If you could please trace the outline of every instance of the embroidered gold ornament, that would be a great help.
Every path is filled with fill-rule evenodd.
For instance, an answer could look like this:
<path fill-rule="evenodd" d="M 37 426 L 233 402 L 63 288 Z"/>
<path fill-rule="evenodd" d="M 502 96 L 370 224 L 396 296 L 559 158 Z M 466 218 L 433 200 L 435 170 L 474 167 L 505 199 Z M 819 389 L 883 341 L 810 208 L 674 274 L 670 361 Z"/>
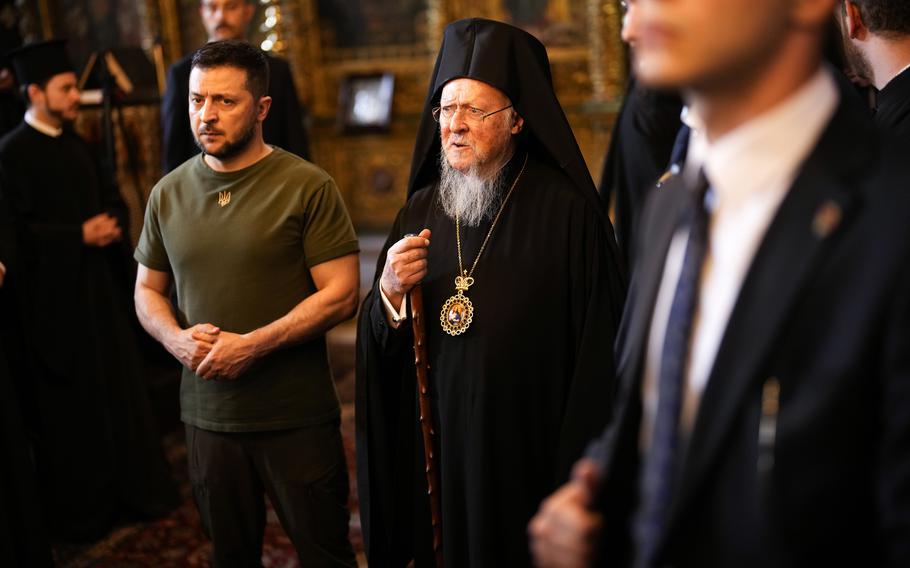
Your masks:
<path fill-rule="evenodd" d="M 231 191 L 221 191 L 218 195 L 218 203 L 222 208 L 229 204 L 231 200 Z"/>
<path fill-rule="evenodd" d="M 474 283 L 473 273 L 501 215 L 526 166 L 528 158 L 527 154 L 521 169 L 513 182 L 493 220 L 475 259 L 469 271 L 464 269 L 461 248 L 459 217 L 456 213 L 456 241 L 460 274 L 455 279 L 456 294 L 450 297 L 443 305 L 440 315 L 440 321 L 442 329 L 451 336 L 457 336 L 467 331 L 473 320 L 474 308 L 466 293 Z"/>

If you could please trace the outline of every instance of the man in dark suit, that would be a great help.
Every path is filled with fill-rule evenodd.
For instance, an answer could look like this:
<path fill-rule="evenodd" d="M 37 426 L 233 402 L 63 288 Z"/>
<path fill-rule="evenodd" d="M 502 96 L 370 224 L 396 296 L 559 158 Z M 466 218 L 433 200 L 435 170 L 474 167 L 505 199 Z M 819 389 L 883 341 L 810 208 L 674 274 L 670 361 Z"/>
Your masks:
<path fill-rule="evenodd" d="M 837 15 L 841 26 L 845 52 L 851 72 L 860 79 L 873 85 L 878 89 L 875 118 L 876 123 L 898 134 L 910 134 L 910 3 L 905 0 L 842 0 Z"/>
<path fill-rule="evenodd" d="M 272 99 L 271 111 L 263 126 L 264 141 L 310 160 L 308 140 L 304 125 L 304 112 L 298 100 L 290 68 L 286 60 L 267 54 L 270 74 L 269 95 Z M 169 67 L 167 78 L 167 88 L 161 107 L 162 157 L 163 174 L 169 172 L 199 152 L 191 130 L 188 111 L 189 79 L 193 52 Z M 255 2 L 251 0 L 200 0 L 200 16 L 210 41 L 233 39 L 243 40 L 255 11 Z"/>
<path fill-rule="evenodd" d="M 620 390 L 612 424 L 575 467 L 572 480 L 545 501 L 529 528 L 539 566 L 585 566 L 600 562 L 610 566 L 910 566 L 910 315 L 910 203 L 906 167 L 877 132 L 856 98 L 845 96 L 821 61 L 822 31 L 836 0 L 639 0 L 642 31 L 634 54 L 638 77 L 651 86 L 681 87 L 701 135 L 691 138 L 685 171 L 654 193 L 643 214 L 636 265 L 618 345 Z"/>

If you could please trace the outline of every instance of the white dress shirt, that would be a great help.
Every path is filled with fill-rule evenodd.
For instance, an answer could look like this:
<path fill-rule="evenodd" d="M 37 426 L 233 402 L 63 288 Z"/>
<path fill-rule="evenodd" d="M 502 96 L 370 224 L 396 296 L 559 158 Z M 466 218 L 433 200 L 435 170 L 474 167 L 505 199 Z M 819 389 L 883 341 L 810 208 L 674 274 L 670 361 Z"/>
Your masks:
<path fill-rule="evenodd" d="M 395 309 L 380 285 L 379 289 L 382 300 L 392 328 L 397 329 L 399 328 L 403 321 L 407 319 L 406 305 L 408 296 L 406 294 L 402 299 L 401 304 L 398 310 Z"/>
<path fill-rule="evenodd" d="M 799 171 L 835 111 L 840 97 L 834 79 L 822 68 L 795 93 L 771 109 L 713 141 L 709 141 L 700 125 L 697 109 L 689 109 L 684 120 L 693 127 L 684 175 L 696 174 L 702 166 L 711 185 L 706 200 L 710 218 L 708 247 L 702 269 L 698 301 L 693 321 L 685 378 L 681 424 L 683 432 L 689 432 L 694 424 L 700 398 L 708 381 L 721 340 L 747 271 L 770 224 Z M 657 382 L 670 307 L 682 267 L 688 231 L 682 230 L 675 234 L 669 247 L 649 333 L 642 386 L 643 418 L 640 441 L 643 448 L 648 448 L 657 408 Z"/>

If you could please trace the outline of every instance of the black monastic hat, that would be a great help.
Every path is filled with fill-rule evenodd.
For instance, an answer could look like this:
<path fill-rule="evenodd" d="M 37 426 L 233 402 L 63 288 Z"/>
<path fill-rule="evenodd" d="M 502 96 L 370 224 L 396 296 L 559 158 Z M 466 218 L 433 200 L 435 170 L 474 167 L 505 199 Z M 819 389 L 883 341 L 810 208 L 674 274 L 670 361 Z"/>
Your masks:
<path fill-rule="evenodd" d="M 433 72 L 416 142 L 408 187 L 408 196 L 438 179 L 438 158 L 441 147 L 437 123 L 432 118 L 432 108 L 438 104 L 443 86 L 455 78 L 469 78 L 482 81 L 504 92 L 524 120 L 524 129 L 529 150 L 540 158 L 546 159 L 565 172 L 579 191 L 595 203 L 599 211 L 601 206 L 593 182 L 575 138 L 554 91 L 548 57 L 544 45 L 531 34 L 505 23 L 477 18 L 456 21 L 447 26 Z"/>
<path fill-rule="evenodd" d="M 11 61 L 19 85 L 40 84 L 60 73 L 73 72 L 74 68 L 66 52 L 66 40 L 51 40 L 26 45 L 9 53 L 8 57 Z"/>

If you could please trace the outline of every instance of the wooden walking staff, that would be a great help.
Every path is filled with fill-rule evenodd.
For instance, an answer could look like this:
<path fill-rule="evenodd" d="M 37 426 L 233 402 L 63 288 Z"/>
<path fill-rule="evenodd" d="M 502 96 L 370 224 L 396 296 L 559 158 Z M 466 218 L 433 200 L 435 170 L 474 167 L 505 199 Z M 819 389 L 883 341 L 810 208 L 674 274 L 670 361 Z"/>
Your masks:
<path fill-rule="evenodd" d="M 415 359 L 420 414 L 419 419 L 421 427 L 425 459 L 425 467 L 430 505 L 431 521 L 433 529 L 433 546 L 437 568 L 443 568 L 443 556 L 440 495 L 435 439 L 435 432 L 431 409 L 428 375 L 429 366 L 426 351 L 426 335 L 423 314 L 423 305 L 422 286 L 418 283 L 410 292 Z"/>

